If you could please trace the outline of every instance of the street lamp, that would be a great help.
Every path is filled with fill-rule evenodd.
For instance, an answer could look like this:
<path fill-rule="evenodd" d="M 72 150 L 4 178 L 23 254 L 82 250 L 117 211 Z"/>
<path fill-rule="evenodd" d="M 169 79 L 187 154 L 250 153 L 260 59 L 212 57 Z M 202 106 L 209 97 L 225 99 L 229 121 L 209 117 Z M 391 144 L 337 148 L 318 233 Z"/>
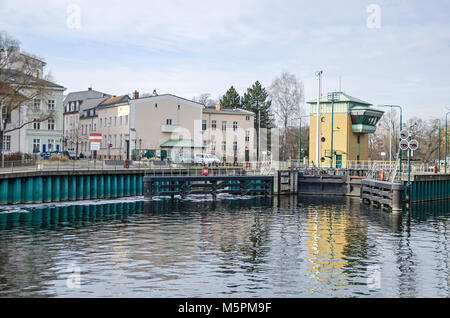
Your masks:
<path fill-rule="evenodd" d="M 392 113 L 392 108 L 399 108 L 400 110 L 400 131 L 402 131 L 402 107 L 397 105 L 389 105 L 381 104 L 377 106 L 380 107 L 390 107 Z M 401 176 L 402 170 L 402 151 L 400 148 L 399 153 L 400 165 L 399 170 Z M 390 151 L 392 151 L 391 149 Z"/>
<path fill-rule="evenodd" d="M 450 112 L 448 112 L 446 113 L 445 126 L 445 159 L 444 157 L 445 162 L 444 167 L 445 165 L 445 173 L 447 173 L 447 124 L 448 114 L 450 114 Z"/>
<path fill-rule="evenodd" d="M 334 92 L 328 94 L 328 100 L 332 101 L 331 102 L 331 144 L 330 163 L 330 168 L 333 168 L 333 159 L 334 155 L 333 150 L 333 138 L 334 118 L 334 102 L 339 100 L 339 96 L 338 93 Z"/>
<path fill-rule="evenodd" d="M 316 117 L 317 115 L 316 122 L 316 161 L 317 167 L 320 167 L 320 155 L 319 149 L 320 141 L 319 143 L 320 132 L 319 134 L 320 126 L 320 107 L 321 87 L 321 77 L 323 73 L 322 69 L 316 73 L 316 76 L 318 76 L 318 87 L 317 104 Z"/>
<path fill-rule="evenodd" d="M 309 115 L 303 115 L 305 116 L 300 116 L 299 121 L 299 168 L 300 170 L 301 158 L 301 140 L 302 124 L 302 118 L 309 117 Z"/>
<path fill-rule="evenodd" d="M 441 152 L 441 119 L 435 118 L 431 118 L 438 121 L 438 172 L 440 172 L 440 168 Z"/>

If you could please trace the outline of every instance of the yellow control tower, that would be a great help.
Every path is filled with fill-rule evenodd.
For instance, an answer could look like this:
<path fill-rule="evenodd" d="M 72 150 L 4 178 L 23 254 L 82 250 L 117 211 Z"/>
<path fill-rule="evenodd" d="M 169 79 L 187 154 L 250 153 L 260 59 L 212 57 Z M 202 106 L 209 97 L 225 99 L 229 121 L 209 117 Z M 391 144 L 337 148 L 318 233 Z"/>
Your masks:
<path fill-rule="evenodd" d="M 319 167 L 345 168 L 350 167 L 355 163 L 362 163 L 368 160 L 368 134 L 375 132 L 377 123 L 385 112 L 371 108 L 372 104 L 366 102 L 341 92 L 333 92 L 328 94 L 320 99 L 319 126 L 319 143 L 316 139 L 317 113 L 317 101 L 313 101 L 307 102 L 311 105 L 310 122 L 309 163 L 317 167 L 316 148 L 318 143 L 319 148 Z"/>

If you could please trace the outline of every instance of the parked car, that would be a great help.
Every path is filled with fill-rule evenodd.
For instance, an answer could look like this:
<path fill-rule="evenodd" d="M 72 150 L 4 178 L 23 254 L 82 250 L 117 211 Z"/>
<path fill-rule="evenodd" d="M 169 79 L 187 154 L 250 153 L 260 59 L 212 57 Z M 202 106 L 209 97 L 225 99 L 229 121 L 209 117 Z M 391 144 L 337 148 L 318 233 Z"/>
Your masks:
<path fill-rule="evenodd" d="M 74 160 L 80 159 L 77 157 L 79 156 L 77 156 L 75 151 L 72 150 L 68 150 L 63 152 L 63 155 L 66 155 L 69 159 Z"/>
<path fill-rule="evenodd" d="M 221 162 L 215 155 L 209 154 L 196 153 L 194 157 L 194 162 L 195 164 L 204 165 L 219 165 Z"/>

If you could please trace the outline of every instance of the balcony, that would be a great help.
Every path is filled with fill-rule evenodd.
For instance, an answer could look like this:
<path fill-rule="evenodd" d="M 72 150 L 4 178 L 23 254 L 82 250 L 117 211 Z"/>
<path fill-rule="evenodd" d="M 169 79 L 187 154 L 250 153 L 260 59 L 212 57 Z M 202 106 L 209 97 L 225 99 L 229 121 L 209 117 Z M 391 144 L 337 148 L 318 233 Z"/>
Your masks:
<path fill-rule="evenodd" d="M 162 125 L 161 128 L 161 132 L 164 133 L 171 133 L 178 132 L 180 128 L 178 125 L 169 125 L 165 124 L 167 125 Z"/>

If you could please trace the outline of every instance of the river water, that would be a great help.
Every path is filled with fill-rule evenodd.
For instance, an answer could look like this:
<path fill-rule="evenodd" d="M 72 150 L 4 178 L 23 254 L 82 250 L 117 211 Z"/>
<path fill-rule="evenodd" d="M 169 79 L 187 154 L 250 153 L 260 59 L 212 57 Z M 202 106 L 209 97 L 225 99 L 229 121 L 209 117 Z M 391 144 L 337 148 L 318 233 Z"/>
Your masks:
<path fill-rule="evenodd" d="M 409 213 L 390 213 L 360 204 L 359 199 L 339 197 L 314 197 L 310 198 L 284 197 L 280 199 L 259 197 L 223 198 L 216 201 L 201 197 L 180 201 L 145 202 L 140 198 L 41 205 L 0 207 L 0 297 L 353 297 L 448 297 L 450 293 L 449 248 L 450 203 L 446 202 L 417 206 Z"/>

